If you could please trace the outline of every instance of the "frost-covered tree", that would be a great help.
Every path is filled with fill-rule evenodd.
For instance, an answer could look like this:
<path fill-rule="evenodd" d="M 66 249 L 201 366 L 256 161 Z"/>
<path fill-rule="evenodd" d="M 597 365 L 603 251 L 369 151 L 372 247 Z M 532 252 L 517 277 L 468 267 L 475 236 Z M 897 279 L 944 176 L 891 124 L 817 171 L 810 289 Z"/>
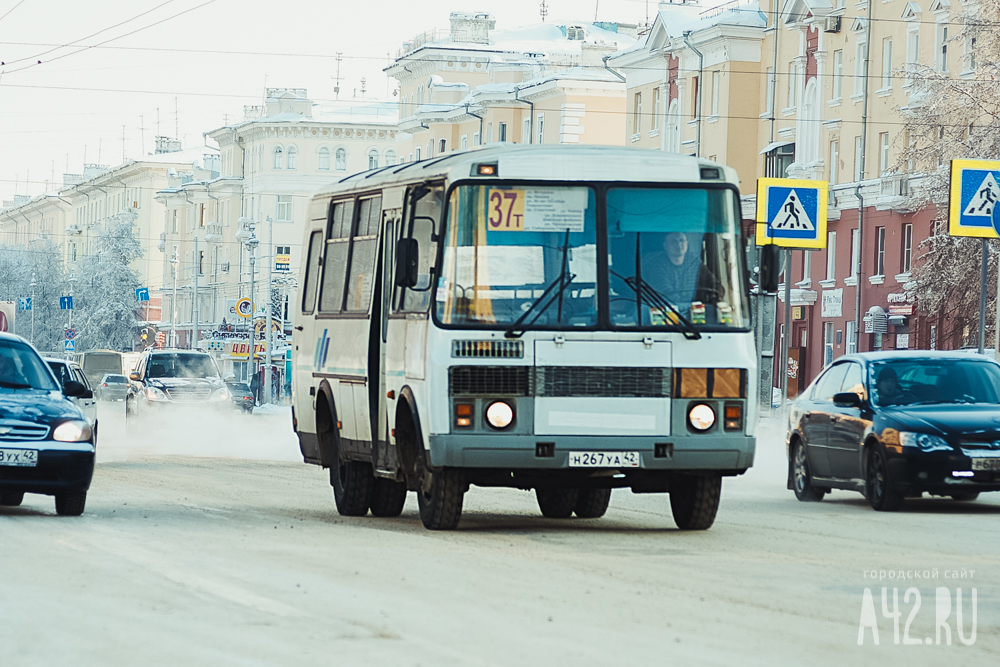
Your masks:
<path fill-rule="evenodd" d="M 913 272 L 915 293 L 923 308 L 939 316 L 945 328 L 941 333 L 958 344 L 970 344 L 969 331 L 975 337 L 979 309 L 982 241 L 974 238 L 954 238 L 947 235 L 950 165 L 952 159 L 997 159 L 1000 155 L 1000 0 L 972 0 L 951 20 L 959 25 L 949 41 L 949 51 L 962 54 L 961 74 L 942 72 L 935 67 L 921 66 L 906 74 L 914 82 L 907 106 L 902 109 L 904 128 L 898 139 L 902 146 L 899 168 L 921 177 L 914 180 L 910 206 L 917 209 L 931 207 L 936 215 L 934 229 L 938 232 L 921 245 L 922 254 Z M 988 313 L 995 313 L 997 259 L 1000 243 L 993 240 L 991 244 Z"/>
<path fill-rule="evenodd" d="M 13 333 L 32 340 L 38 349 L 45 354 L 62 354 L 63 331 L 68 323 L 68 311 L 60 310 L 59 297 L 69 293 L 60 249 L 48 239 L 38 237 L 24 247 L 0 246 L 0 298 L 6 301 L 16 301 L 20 298 L 33 297 L 33 311 L 17 311 Z M 34 333 L 32 336 L 32 312 L 34 320 Z M 31 283 L 33 279 L 36 285 L 32 288 Z"/>
<path fill-rule="evenodd" d="M 129 266 L 144 254 L 134 225 L 135 213 L 121 213 L 108 219 L 97 234 L 92 254 L 85 257 L 81 263 L 77 283 L 79 327 L 79 349 L 107 349 L 131 351 L 135 345 L 137 328 L 140 318 L 134 290 L 140 285 L 138 276 Z"/>

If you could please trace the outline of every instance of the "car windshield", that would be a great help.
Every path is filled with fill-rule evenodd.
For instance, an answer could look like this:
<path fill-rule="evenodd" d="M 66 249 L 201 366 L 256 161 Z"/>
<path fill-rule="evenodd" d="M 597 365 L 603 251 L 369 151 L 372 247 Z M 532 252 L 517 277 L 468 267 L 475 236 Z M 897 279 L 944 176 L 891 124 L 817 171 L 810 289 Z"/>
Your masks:
<path fill-rule="evenodd" d="M 192 354 L 178 353 L 176 354 L 157 354 L 149 359 L 147 376 L 152 379 L 163 378 L 214 378 L 219 377 L 219 372 L 213 361 L 209 356 L 202 354 Z"/>
<path fill-rule="evenodd" d="M 625 327 L 659 327 L 675 325 L 682 317 L 698 328 L 744 328 L 749 326 L 749 314 L 743 290 L 741 253 L 734 194 L 730 190 L 693 188 L 629 188 L 612 188 L 607 195 L 607 209 L 609 245 L 609 299 L 612 324 Z"/>
<path fill-rule="evenodd" d="M 966 403 L 1000 404 L 1000 366 L 987 361 L 943 359 L 909 359 L 873 363 L 870 367 L 870 382 L 872 398 L 875 404 L 882 407 L 921 404 Z"/>
<path fill-rule="evenodd" d="M 29 346 L 16 341 L 6 340 L 0 340 L 0 391 L 32 389 L 51 391 L 59 389 L 44 362 Z"/>
<path fill-rule="evenodd" d="M 248 394 L 252 392 L 251 391 L 248 385 L 244 383 L 234 382 L 226 383 L 230 389 L 239 392 L 243 392 Z"/>
<path fill-rule="evenodd" d="M 545 187 L 494 184 L 487 186 L 461 186 L 453 189 L 449 203 L 448 226 L 444 241 L 443 266 L 435 296 L 437 318 L 444 324 L 473 325 L 511 325 L 527 314 L 527 323 L 537 328 L 588 327 L 597 323 L 596 268 L 596 208 L 594 191 L 587 187 Z"/>
<path fill-rule="evenodd" d="M 104 383 L 124 384 L 128 382 L 123 375 L 109 375 L 104 378 Z"/>

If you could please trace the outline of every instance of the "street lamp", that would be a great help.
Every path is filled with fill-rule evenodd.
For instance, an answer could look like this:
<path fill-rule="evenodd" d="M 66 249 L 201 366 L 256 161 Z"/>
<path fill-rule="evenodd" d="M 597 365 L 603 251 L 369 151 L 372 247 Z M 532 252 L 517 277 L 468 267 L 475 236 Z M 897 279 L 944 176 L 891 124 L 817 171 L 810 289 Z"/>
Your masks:
<path fill-rule="evenodd" d="M 32 345 L 34 344 L 34 317 L 35 307 L 35 289 L 37 282 L 36 274 L 33 271 L 32 276 L 32 280 L 30 286 L 32 290 L 31 305 L 31 337 L 30 337 Z"/>
<path fill-rule="evenodd" d="M 172 305 L 171 328 L 171 342 L 170 347 L 177 348 L 176 328 L 177 306 L 176 307 L 177 295 L 177 291 L 178 273 L 177 269 L 179 262 L 177 249 L 175 249 L 172 257 L 169 263 L 172 265 L 174 282 L 173 289 Z"/>
<path fill-rule="evenodd" d="M 74 294 L 74 288 L 75 284 L 78 280 L 75 275 L 75 272 L 71 272 L 67 280 L 70 286 L 70 293 L 71 301 Z M 73 310 L 72 305 L 69 309 L 69 317 L 68 328 L 72 329 L 72 316 Z"/>
<path fill-rule="evenodd" d="M 260 242 L 254 234 L 254 224 L 251 220 L 247 226 L 248 235 L 245 242 L 249 252 L 250 270 L 250 292 L 251 314 L 248 330 L 249 342 L 249 360 L 250 375 L 256 374 L 255 358 L 254 354 L 255 350 L 255 344 L 253 326 L 253 319 L 256 310 L 255 303 L 254 282 L 256 257 L 255 252 Z"/>

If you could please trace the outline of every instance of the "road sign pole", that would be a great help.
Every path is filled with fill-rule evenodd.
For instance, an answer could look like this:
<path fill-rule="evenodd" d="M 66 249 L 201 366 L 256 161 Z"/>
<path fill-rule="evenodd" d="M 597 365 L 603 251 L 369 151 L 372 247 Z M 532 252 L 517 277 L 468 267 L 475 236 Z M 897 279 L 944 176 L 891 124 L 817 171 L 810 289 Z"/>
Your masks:
<path fill-rule="evenodd" d="M 792 249 L 785 249 L 784 288 L 784 334 L 782 342 L 782 358 L 780 366 L 782 375 L 781 385 L 782 389 L 782 405 L 780 413 L 784 422 L 786 415 L 787 403 L 789 391 L 788 382 L 788 365 L 791 334 L 791 284 L 792 262 Z"/>
<path fill-rule="evenodd" d="M 979 322 L 979 339 L 978 352 L 983 355 L 985 347 L 986 302 L 986 297 L 988 270 L 988 239 L 982 238 L 981 283 L 980 307 Z"/>

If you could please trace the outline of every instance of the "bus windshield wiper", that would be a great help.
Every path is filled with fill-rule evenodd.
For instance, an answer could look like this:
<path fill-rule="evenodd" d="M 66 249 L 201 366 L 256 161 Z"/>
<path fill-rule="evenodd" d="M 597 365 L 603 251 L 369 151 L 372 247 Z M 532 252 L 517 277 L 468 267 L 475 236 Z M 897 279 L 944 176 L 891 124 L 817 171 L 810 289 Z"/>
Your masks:
<path fill-rule="evenodd" d="M 637 276 L 625 277 L 609 269 L 610 273 L 621 279 L 628 287 L 634 291 L 640 301 L 644 301 L 647 305 L 673 314 L 677 319 L 675 323 L 687 339 L 696 340 L 701 339 L 701 333 L 694 324 L 683 315 L 677 307 L 670 302 L 667 298 L 641 278 Z"/>
<path fill-rule="evenodd" d="M 550 283 L 539 297 L 535 299 L 520 317 L 512 323 L 505 333 L 505 338 L 517 338 L 530 328 L 548 308 L 554 300 L 558 299 L 558 317 L 557 322 L 561 322 L 562 314 L 563 294 L 577 275 L 568 272 L 568 254 L 569 228 L 565 234 L 562 263 L 560 274 Z M 529 321 L 528 317 L 534 313 L 533 317 Z"/>

